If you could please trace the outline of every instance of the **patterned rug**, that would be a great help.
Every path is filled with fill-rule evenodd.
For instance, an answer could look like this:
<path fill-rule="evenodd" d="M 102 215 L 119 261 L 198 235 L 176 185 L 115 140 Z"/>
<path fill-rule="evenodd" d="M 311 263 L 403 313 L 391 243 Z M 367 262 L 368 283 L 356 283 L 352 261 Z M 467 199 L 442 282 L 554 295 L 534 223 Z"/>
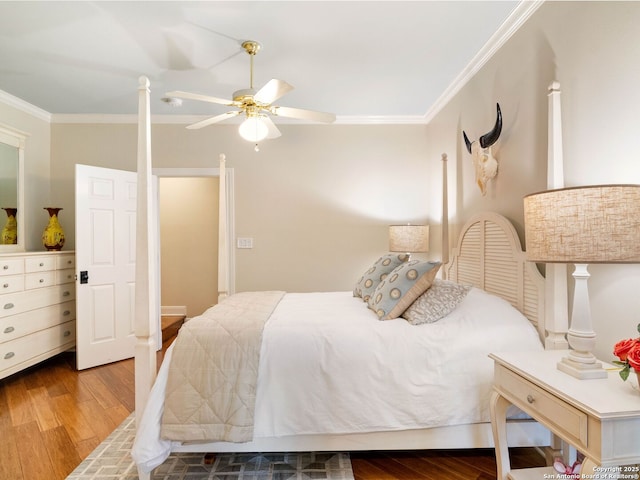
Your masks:
<path fill-rule="evenodd" d="M 173 454 L 159 467 L 155 469 L 152 478 L 167 480 L 297 480 L 354 480 L 348 453 L 323 452 L 321 453 L 253 453 L 223 454 L 179 453 Z M 135 435 L 135 419 L 133 413 L 66 478 L 70 480 L 138 480 L 137 472 L 129 454 Z"/>

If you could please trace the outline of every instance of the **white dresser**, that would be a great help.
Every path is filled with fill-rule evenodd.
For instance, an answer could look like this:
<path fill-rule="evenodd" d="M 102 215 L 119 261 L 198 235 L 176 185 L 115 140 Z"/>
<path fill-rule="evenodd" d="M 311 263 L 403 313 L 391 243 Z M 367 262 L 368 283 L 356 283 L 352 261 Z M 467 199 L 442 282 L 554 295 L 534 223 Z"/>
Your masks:
<path fill-rule="evenodd" d="M 5 377 L 75 346 L 76 329 L 75 324 L 76 313 L 75 302 L 75 254 L 71 251 L 66 252 L 38 252 L 0 255 L 0 379 Z"/>

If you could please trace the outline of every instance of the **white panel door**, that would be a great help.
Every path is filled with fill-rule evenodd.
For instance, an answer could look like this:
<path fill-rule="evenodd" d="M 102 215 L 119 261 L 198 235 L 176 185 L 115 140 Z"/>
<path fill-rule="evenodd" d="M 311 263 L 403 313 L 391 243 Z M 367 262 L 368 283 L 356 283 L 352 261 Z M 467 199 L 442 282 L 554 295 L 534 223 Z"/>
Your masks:
<path fill-rule="evenodd" d="M 136 199 L 136 173 L 76 164 L 75 180 L 76 238 L 76 272 L 78 277 L 76 294 L 77 314 L 77 369 L 83 369 L 133 357 L 135 345 L 134 322 Z"/>

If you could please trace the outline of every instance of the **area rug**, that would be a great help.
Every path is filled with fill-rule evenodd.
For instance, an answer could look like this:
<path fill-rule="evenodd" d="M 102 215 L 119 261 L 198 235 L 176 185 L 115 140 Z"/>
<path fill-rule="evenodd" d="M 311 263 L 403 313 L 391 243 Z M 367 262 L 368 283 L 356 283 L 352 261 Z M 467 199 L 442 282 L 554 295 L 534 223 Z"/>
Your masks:
<path fill-rule="evenodd" d="M 315 453 L 230 453 L 210 455 L 199 453 L 174 453 L 159 467 L 153 472 L 152 479 L 175 480 L 319 480 L 353 480 L 354 478 L 348 453 L 338 452 L 319 452 Z M 130 451 L 135 435 L 135 419 L 132 413 L 117 429 L 86 458 L 67 478 L 71 480 L 131 480 L 138 479 L 137 471 L 130 456 Z"/>

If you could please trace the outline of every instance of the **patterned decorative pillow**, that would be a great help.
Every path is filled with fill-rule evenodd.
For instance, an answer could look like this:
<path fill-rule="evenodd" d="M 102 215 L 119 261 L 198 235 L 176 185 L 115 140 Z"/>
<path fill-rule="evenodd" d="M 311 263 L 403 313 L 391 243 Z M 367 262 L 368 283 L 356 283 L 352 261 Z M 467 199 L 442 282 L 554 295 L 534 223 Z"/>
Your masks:
<path fill-rule="evenodd" d="M 403 264 L 394 269 L 376 288 L 368 303 L 370 309 L 374 310 L 381 320 L 397 319 L 411 304 L 431 286 L 440 266 L 440 262 L 426 262 L 414 260 Z"/>
<path fill-rule="evenodd" d="M 453 311 L 464 298 L 470 290 L 472 286 L 466 286 L 450 281 L 436 279 L 431 287 L 427 291 L 417 298 L 413 304 L 412 303 L 402 315 L 411 325 L 418 325 L 426 323 L 433 323 L 439 320 Z"/>
<path fill-rule="evenodd" d="M 397 267 L 407 261 L 409 257 L 405 254 L 390 253 L 382 256 L 366 271 L 358 281 L 352 294 L 356 297 L 361 297 L 366 303 L 380 282 Z"/>

